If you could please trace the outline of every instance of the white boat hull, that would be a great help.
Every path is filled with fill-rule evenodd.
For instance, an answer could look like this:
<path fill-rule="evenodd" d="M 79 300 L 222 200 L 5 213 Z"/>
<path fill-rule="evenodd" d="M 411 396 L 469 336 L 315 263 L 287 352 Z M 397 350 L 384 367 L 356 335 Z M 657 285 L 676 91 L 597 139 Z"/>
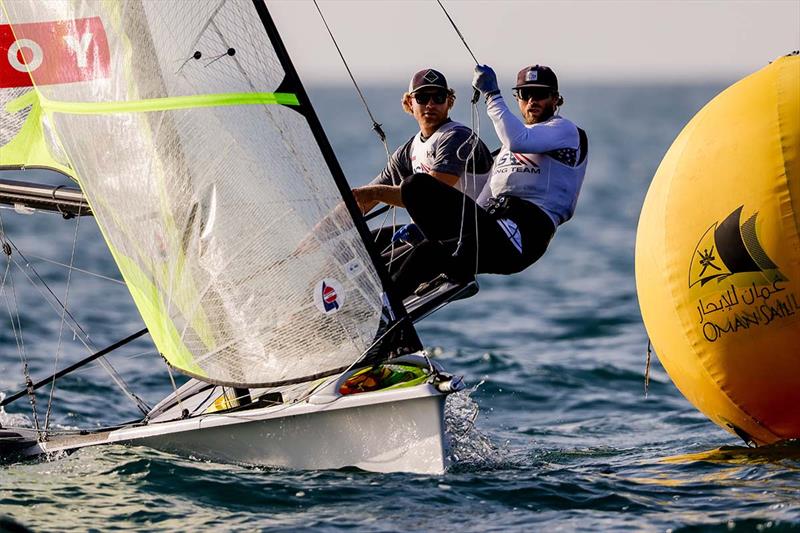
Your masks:
<path fill-rule="evenodd" d="M 199 421 L 199 427 L 136 439 L 130 444 L 141 444 L 166 451 L 219 461 L 299 469 L 333 469 L 350 466 L 377 472 L 411 472 L 425 474 L 439 474 L 445 471 L 446 449 L 444 419 L 445 396 L 426 384 L 406 390 L 368 393 L 340 398 L 329 404 L 314 410 L 285 408 L 269 417 L 270 408 L 229 416 L 222 415 Z"/>
<path fill-rule="evenodd" d="M 426 383 L 411 387 L 334 397 L 311 397 L 310 401 L 254 409 L 230 413 L 216 413 L 180 420 L 162 422 L 85 435 L 54 437 L 23 452 L 28 455 L 72 450 L 88 446 L 115 443 L 146 446 L 183 455 L 216 461 L 294 469 L 333 469 L 351 466 L 374 472 L 406 472 L 424 474 L 441 474 L 446 470 L 447 448 L 444 419 L 445 394 Z"/>

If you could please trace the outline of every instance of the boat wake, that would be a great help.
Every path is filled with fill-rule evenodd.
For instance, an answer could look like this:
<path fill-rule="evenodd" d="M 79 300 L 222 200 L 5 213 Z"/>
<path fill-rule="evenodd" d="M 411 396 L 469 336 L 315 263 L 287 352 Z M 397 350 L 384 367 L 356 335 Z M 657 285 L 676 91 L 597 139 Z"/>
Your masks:
<path fill-rule="evenodd" d="M 451 465 L 450 470 L 469 470 L 495 468 L 499 464 L 507 462 L 503 450 L 494 444 L 488 435 L 481 432 L 475 425 L 480 409 L 478 403 L 470 397 L 485 382 L 481 382 L 471 388 L 448 396 L 445 408 L 445 425 L 450 447 L 448 455 L 448 459 Z"/>
<path fill-rule="evenodd" d="M 10 414 L 5 411 L 4 407 L 0 407 L 0 428 L 5 427 L 32 427 L 31 421 L 27 416 L 20 414 Z M 0 403 L 5 399 L 6 395 L 4 392 L 0 391 Z"/>

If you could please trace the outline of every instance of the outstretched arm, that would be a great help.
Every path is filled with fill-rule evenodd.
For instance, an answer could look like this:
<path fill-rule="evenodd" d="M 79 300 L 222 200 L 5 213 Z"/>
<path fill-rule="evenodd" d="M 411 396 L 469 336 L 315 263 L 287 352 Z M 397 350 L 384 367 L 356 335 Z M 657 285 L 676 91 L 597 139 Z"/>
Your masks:
<path fill-rule="evenodd" d="M 559 120 L 555 120 L 527 126 L 516 116 L 512 113 L 506 104 L 498 88 L 495 72 L 490 67 L 484 65 L 475 67 L 473 85 L 486 96 L 487 112 L 492 121 L 499 140 L 513 152 L 532 153 L 541 153 L 562 148 L 578 148 L 578 140 L 577 130 Z"/>
<path fill-rule="evenodd" d="M 363 213 L 367 213 L 380 202 L 399 207 L 405 207 L 400 196 L 400 185 L 368 185 L 351 190 L 359 207 Z"/>
<path fill-rule="evenodd" d="M 552 120 L 527 126 L 509 110 L 501 94 L 498 93 L 487 100 L 487 112 L 493 123 L 496 132 L 502 144 L 508 147 L 512 152 L 531 153 L 542 153 L 561 148 L 578 148 L 577 128 L 573 127 L 565 127 L 564 121 L 560 119 Z"/>
<path fill-rule="evenodd" d="M 400 185 L 369 184 L 352 190 L 353 194 L 360 209 L 363 214 L 367 213 L 371 210 L 379 203 L 383 203 L 398 207 L 405 207 L 400 192 Z M 428 173 L 443 183 L 454 187 L 460 178 L 456 175 L 434 171 Z"/>

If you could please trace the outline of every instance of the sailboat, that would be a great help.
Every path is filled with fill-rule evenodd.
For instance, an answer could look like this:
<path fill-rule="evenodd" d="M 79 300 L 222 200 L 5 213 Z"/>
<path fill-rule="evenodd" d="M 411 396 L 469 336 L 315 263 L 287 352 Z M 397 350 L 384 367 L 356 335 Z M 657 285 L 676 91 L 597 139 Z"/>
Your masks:
<path fill-rule="evenodd" d="M 381 472 L 400 471 L 437 474 L 448 466 L 444 410 L 446 396 L 464 386 L 460 378 L 449 374 L 424 354 L 413 323 L 449 301 L 474 291 L 476 286 L 443 284 L 430 293 L 402 301 L 395 295 L 382 259 L 369 244 L 371 236 L 264 0 L 123 1 L 77 0 L 0 0 L 10 42 L 5 44 L 13 77 L 5 76 L 0 90 L 14 91 L 5 106 L 0 138 L 0 169 L 47 168 L 72 177 L 80 187 L 48 187 L 26 182 L 0 179 L 0 201 L 21 210 L 59 211 L 66 217 L 93 215 L 156 347 L 169 367 L 192 378 L 133 423 L 102 429 L 50 432 L 37 428 L 0 428 L 0 456 L 36 456 L 110 443 L 141 445 L 210 460 L 299 469 L 354 467 Z M 32 396 L 37 385 L 27 375 L 28 388 L 15 397 Z"/>

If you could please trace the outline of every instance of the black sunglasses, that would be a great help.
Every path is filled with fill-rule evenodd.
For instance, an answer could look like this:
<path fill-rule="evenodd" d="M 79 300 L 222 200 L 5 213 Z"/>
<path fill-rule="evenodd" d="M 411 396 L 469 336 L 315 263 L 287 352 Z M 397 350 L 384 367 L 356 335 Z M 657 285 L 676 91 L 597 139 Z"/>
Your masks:
<path fill-rule="evenodd" d="M 516 89 L 515 97 L 523 101 L 527 101 L 532 98 L 535 100 L 543 100 L 548 98 L 553 95 L 553 90 L 548 87 L 523 87 Z"/>
<path fill-rule="evenodd" d="M 438 91 L 436 92 L 431 92 L 415 93 L 413 97 L 416 102 L 421 105 L 426 105 L 431 99 L 436 104 L 443 104 L 447 99 L 447 93 L 443 91 Z"/>

